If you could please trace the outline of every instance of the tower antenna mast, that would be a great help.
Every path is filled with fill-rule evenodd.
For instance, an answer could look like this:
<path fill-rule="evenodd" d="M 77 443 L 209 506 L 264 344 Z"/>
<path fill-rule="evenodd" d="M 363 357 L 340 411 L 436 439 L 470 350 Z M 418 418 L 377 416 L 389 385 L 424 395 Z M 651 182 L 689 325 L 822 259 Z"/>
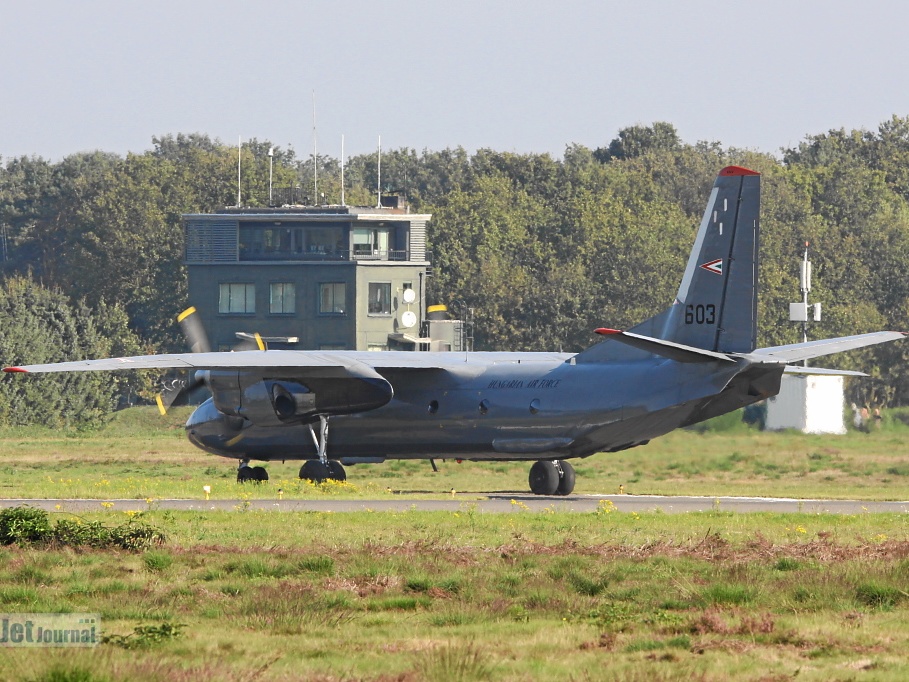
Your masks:
<path fill-rule="evenodd" d="M 345 204 L 345 194 L 344 171 L 345 160 L 344 157 L 344 136 L 342 133 L 341 138 L 341 147 L 340 170 L 340 180 L 341 188 L 340 203 L 343 207 Z"/>
<path fill-rule="evenodd" d="M 315 93 L 313 89 L 312 93 L 312 97 L 313 141 L 313 165 L 314 187 L 314 204 L 317 204 L 318 200 L 318 190 L 317 169 L 318 161 L 316 127 L 316 114 Z"/>
<path fill-rule="evenodd" d="M 381 144 L 381 137 L 380 134 L 378 138 L 377 175 L 377 208 L 381 208 L 381 153 L 382 149 Z"/>

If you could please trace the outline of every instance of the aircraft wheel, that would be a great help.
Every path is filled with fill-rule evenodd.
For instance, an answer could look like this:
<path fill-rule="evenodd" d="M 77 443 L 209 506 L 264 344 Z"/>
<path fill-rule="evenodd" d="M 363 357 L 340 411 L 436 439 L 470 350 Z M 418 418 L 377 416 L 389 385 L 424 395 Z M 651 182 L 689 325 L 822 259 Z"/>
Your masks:
<path fill-rule="evenodd" d="M 264 467 L 260 466 L 252 467 L 253 479 L 258 482 L 267 482 L 269 479 L 269 475 L 267 471 Z"/>
<path fill-rule="evenodd" d="M 308 480 L 314 483 L 321 483 L 325 480 L 330 478 L 330 472 L 327 466 L 322 464 L 320 460 L 307 460 L 301 468 L 299 474 L 300 479 Z"/>
<path fill-rule="evenodd" d="M 576 477 L 575 471 L 573 467 L 569 462 L 563 460 L 559 462 L 562 470 L 562 474 L 559 481 L 556 493 L 559 495 L 570 495 L 575 487 Z"/>
<path fill-rule="evenodd" d="M 329 460 L 327 464 L 329 476 L 332 480 L 341 481 L 346 481 L 346 472 L 343 466 L 339 461 L 333 460 Z"/>
<path fill-rule="evenodd" d="M 552 495 L 556 493 L 559 486 L 560 479 L 558 470 L 554 462 L 546 460 L 539 460 L 531 466 L 529 477 L 529 484 L 532 493 L 539 495 Z"/>
<path fill-rule="evenodd" d="M 243 466 L 238 469 L 237 474 L 237 479 L 236 479 L 238 483 L 245 483 L 249 481 L 253 481 L 257 480 L 255 475 L 254 468 L 247 466 Z"/>

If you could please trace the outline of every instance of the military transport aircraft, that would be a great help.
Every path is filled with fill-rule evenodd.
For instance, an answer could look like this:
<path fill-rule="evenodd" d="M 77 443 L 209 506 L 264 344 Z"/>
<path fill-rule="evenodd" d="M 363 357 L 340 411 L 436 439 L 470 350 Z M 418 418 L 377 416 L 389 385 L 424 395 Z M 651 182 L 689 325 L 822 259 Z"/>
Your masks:
<path fill-rule="evenodd" d="M 667 310 L 629 330 L 597 329 L 603 340 L 578 354 L 535 352 L 378 352 L 259 350 L 183 353 L 68 362 L 5 368 L 7 372 L 61 372 L 130 369 L 188 369 L 211 390 L 212 397 L 195 410 L 185 425 L 189 439 L 204 451 L 241 461 L 237 480 L 267 480 L 265 468 L 248 466 L 249 460 L 305 460 L 299 476 L 313 480 L 345 479 L 344 465 L 393 459 L 532 460 L 529 481 L 533 494 L 568 495 L 575 486 L 575 472 L 568 460 L 643 445 L 653 438 L 775 395 L 784 372 L 850 374 L 846 372 L 794 366 L 799 361 L 905 337 L 902 332 L 880 332 L 756 350 L 760 173 L 733 165 L 719 171 L 675 300 Z M 196 350 L 208 350 L 195 333 L 189 335 Z"/>

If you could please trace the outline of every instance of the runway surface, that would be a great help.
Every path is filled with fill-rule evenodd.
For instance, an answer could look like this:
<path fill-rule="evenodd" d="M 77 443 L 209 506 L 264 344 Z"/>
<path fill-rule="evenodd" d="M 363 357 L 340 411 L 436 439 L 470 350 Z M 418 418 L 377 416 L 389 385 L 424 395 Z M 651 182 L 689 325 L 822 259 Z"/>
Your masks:
<path fill-rule="evenodd" d="M 539 512 L 548 510 L 585 513 L 595 511 L 600 504 L 612 503 L 619 512 L 646 512 L 658 510 L 669 514 L 714 511 L 745 513 L 762 512 L 818 514 L 909 513 L 909 501 L 887 501 L 835 500 L 739 497 L 652 496 L 640 495 L 574 495 L 566 497 L 543 497 L 520 493 L 496 493 L 485 495 L 457 495 L 449 499 L 361 499 L 349 500 L 337 499 L 203 500 L 169 499 L 154 500 L 151 504 L 143 499 L 0 499 L 0 508 L 27 505 L 51 511 L 66 511 L 70 512 L 147 510 L 151 508 L 184 511 L 219 510 L 223 511 L 256 510 L 277 512 L 436 511 L 460 511 L 471 509 L 481 512 Z"/>

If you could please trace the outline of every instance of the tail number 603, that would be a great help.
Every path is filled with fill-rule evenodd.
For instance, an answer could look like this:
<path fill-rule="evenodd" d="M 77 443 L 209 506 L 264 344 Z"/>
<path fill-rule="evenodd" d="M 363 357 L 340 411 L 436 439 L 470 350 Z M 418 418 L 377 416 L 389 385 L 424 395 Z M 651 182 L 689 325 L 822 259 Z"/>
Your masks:
<path fill-rule="evenodd" d="M 699 325 L 706 324 L 710 325 L 715 324 L 715 305 L 711 304 L 705 305 L 698 304 L 696 305 L 687 305 L 685 309 L 685 324 L 697 324 Z"/>

